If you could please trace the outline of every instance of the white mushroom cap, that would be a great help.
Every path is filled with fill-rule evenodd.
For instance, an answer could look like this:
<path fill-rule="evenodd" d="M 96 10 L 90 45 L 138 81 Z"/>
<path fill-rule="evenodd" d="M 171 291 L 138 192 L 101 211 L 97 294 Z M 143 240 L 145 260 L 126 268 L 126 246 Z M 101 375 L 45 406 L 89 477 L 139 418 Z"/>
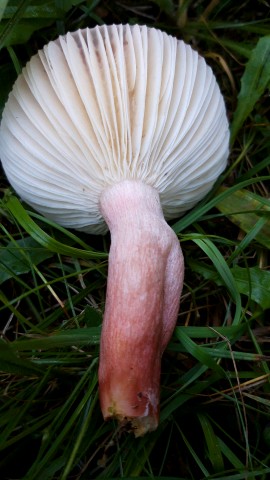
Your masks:
<path fill-rule="evenodd" d="M 31 59 L 15 83 L 4 110 L 0 138 L 1 159 L 9 181 L 23 199 L 44 215 L 64 226 L 94 233 L 104 233 L 107 228 L 99 209 L 100 194 L 106 187 L 126 179 L 141 180 L 158 190 L 165 218 L 169 219 L 179 216 L 192 207 L 212 188 L 213 184 L 225 167 L 228 155 L 229 132 L 223 99 L 212 71 L 201 57 L 186 44 L 158 30 L 144 26 L 114 25 L 81 30 L 60 37 L 46 46 Z"/>

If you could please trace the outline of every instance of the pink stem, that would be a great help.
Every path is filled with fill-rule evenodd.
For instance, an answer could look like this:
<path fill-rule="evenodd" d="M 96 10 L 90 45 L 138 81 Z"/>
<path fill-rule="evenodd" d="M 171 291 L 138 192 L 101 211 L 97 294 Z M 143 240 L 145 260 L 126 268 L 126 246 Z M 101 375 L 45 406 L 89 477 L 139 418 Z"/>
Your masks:
<path fill-rule="evenodd" d="M 178 239 L 164 219 L 157 190 L 139 181 L 127 180 L 106 189 L 101 196 L 100 207 L 111 233 L 111 242 L 106 303 L 101 340 L 99 376 L 100 399 L 102 412 L 105 419 L 112 417 L 117 418 L 123 424 L 130 423 L 137 437 L 156 428 L 158 424 L 161 357 L 174 329 L 178 312 L 184 272 L 184 262 Z"/>

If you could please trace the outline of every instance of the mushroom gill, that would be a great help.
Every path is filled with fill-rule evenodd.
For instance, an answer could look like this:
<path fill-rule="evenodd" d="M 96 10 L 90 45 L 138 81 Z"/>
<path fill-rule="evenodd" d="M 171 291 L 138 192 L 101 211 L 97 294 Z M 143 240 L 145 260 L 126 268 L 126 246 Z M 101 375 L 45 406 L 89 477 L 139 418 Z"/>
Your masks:
<path fill-rule="evenodd" d="M 144 26 L 113 25 L 81 30 L 61 36 L 47 45 L 30 60 L 15 83 L 4 110 L 0 133 L 1 160 L 8 179 L 21 198 L 44 215 L 66 227 L 97 234 L 110 230 L 111 242 L 106 302 L 102 331 L 99 372 L 100 400 L 104 418 L 115 417 L 121 422 L 132 424 L 136 437 L 156 428 L 158 423 L 160 371 L 161 357 L 175 326 L 184 276 L 184 262 L 178 239 L 165 220 L 180 216 L 205 196 L 227 164 L 229 133 L 224 102 L 213 73 L 202 57 L 183 42 L 158 30 Z"/>

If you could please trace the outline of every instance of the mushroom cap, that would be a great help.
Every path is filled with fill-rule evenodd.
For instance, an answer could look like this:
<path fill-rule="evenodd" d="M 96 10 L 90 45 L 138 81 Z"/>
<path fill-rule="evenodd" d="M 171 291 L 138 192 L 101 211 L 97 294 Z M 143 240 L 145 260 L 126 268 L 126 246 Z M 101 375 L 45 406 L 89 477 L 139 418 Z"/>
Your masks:
<path fill-rule="evenodd" d="M 16 81 L 4 109 L 0 133 L 1 160 L 8 179 L 21 198 L 41 213 L 64 226 L 93 233 L 104 233 L 107 229 L 99 208 L 100 195 L 106 187 L 126 179 L 140 180 L 158 190 L 165 219 L 171 219 L 181 215 L 196 204 L 212 187 L 215 181 L 226 166 L 229 149 L 229 131 L 224 102 L 212 70 L 201 56 L 185 43 L 159 30 L 145 26 L 111 25 L 81 30 L 61 36 L 47 45 L 30 60 Z"/>

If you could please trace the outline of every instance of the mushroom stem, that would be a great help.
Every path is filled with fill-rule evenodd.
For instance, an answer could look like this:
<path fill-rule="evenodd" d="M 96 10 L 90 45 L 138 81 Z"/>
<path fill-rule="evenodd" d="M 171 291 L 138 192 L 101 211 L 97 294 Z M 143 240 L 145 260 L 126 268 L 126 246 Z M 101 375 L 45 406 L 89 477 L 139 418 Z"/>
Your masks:
<path fill-rule="evenodd" d="M 179 306 L 179 301 L 183 283 L 184 263 L 181 249 L 177 237 L 164 219 L 158 193 L 155 189 L 139 181 L 126 180 L 108 188 L 102 193 L 100 201 L 101 212 L 111 232 L 111 245 L 109 257 L 109 265 L 106 304 L 102 330 L 99 372 L 100 404 L 104 418 L 114 417 L 124 424 L 129 423 L 137 437 L 157 428 L 159 412 L 160 368 L 162 355 L 175 327 Z"/>

